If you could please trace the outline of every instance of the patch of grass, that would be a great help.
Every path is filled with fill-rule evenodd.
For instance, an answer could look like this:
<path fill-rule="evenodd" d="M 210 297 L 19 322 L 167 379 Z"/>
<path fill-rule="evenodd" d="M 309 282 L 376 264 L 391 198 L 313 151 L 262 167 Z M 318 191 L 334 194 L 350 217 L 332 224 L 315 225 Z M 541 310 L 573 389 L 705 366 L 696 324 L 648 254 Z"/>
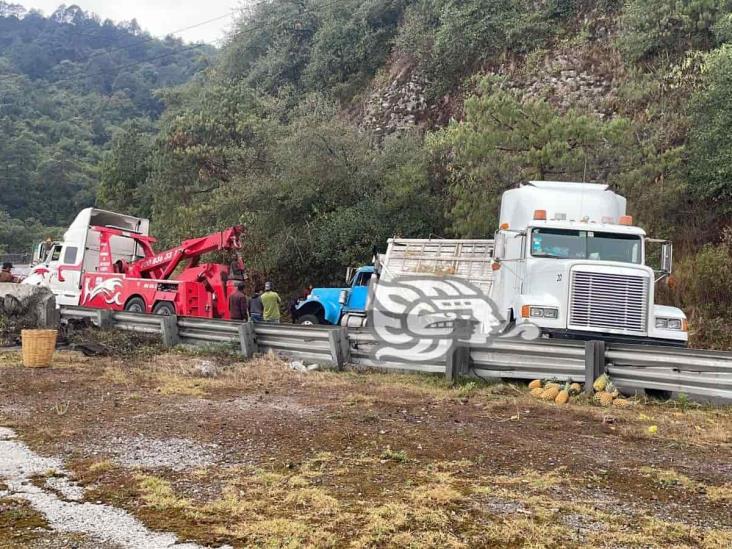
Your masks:
<path fill-rule="evenodd" d="M 139 474 L 135 476 L 143 500 L 147 505 L 157 510 L 183 509 L 190 508 L 191 504 L 187 499 L 181 498 L 176 495 L 168 481 L 155 476 Z"/>
<path fill-rule="evenodd" d="M 167 372 L 157 372 L 155 375 L 155 380 L 158 385 L 157 390 L 160 394 L 167 395 L 202 396 L 206 393 L 204 388 L 205 384 L 205 380 L 189 378 Z"/>
<path fill-rule="evenodd" d="M 8 497 L 0 500 L 0 547 L 28 547 L 33 545 L 33 541 L 37 539 L 39 531 L 48 530 L 49 526 L 44 516 L 32 508 L 29 503 L 20 499 Z"/>
<path fill-rule="evenodd" d="M 412 493 L 411 497 L 416 502 L 424 504 L 430 503 L 442 505 L 455 503 L 465 498 L 463 494 L 447 483 L 431 483 L 416 488 Z"/>
<path fill-rule="evenodd" d="M 380 456 L 382 460 L 403 463 L 408 461 L 408 458 L 406 452 L 402 450 L 392 450 L 389 446 L 382 451 Z"/>
<path fill-rule="evenodd" d="M 302 487 L 295 490 L 285 497 L 285 502 L 300 508 L 304 508 L 319 515 L 333 515 L 338 511 L 339 507 L 338 500 L 328 494 L 323 490 L 319 488 L 306 488 Z"/>
<path fill-rule="evenodd" d="M 665 488 L 676 487 L 681 487 L 687 489 L 694 489 L 698 484 L 686 476 L 672 469 L 659 469 L 651 467 L 642 467 L 640 470 L 644 475 L 652 477 L 658 484 Z"/>
<path fill-rule="evenodd" d="M 110 471 L 115 467 L 114 462 L 110 460 L 103 460 L 92 463 L 88 466 L 88 471 L 91 473 L 98 474 Z"/>
<path fill-rule="evenodd" d="M 110 366 L 105 368 L 102 372 L 101 377 L 106 380 L 113 384 L 124 385 L 129 385 L 132 381 L 128 373 L 123 370 L 117 366 Z"/>
<path fill-rule="evenodd" d="M 714 502 L 732 502 L 732 483 L 729 483 L 722 486 L 705 486 L 705 491 L 706 497 L 710 500 Z"/>

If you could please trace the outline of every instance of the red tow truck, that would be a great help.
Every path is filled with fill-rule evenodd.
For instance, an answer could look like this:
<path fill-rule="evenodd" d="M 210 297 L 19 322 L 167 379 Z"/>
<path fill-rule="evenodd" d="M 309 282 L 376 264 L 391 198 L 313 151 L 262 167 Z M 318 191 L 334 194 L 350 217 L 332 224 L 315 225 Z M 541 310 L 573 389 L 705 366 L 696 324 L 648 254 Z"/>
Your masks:
<path fill-rule="evenodd" d="M 35 267 L 24 283 L 49 287 L 56 295 L 58 304 L 153 314 L 229 319 L 228 296 L 244 273 L 244 265 L 239 254 L 244 227 L 236 226 L 199 238 L 190 239 L 171 249 L 161 252 L 154 251 L 156 239 L 146 234 L 150 223 L 146 220 L 94 209 L 87 209 L 80 214 L 67 232 L 63 242 L 58 243 L 45 262 Z M 202 255 L 219 251 L 228 252 L 235 258 L 232 262 L 237 272 L 230 274 L 230 266 L 216 263 L 201 263 Z"/>

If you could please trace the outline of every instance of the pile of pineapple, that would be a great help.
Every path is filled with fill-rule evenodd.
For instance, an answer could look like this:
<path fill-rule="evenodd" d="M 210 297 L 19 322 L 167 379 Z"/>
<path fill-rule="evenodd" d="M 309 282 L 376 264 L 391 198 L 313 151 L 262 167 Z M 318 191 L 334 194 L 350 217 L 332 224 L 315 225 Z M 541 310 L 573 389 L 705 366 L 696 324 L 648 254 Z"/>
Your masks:
<path fill-rule="evenodd" d="M 557 404 L 562 405 L 569 403 L 572 397 L 576 397 L 582 393 L 582 385 L 578 383 L 569 381 L 563 384 L 554 380 L 544 381 L 536 379 L 529 384 L 531 395 L 545 401 L 553 401 Z M 603 374 L 594 381 L 593 388 L 595 392 L 594 399 L 599 404 L 604 407 L 614 406 L 620 408 L 626 408 L 632 406 L 633 402 L 623 397 L 614 385 L 607 374 Z"/>
<path fill-rule="evenodd" d="M 532 396 L 547 401 L 553 401 L 559 405 L 563 405 L 569 403 L 571 397 L 579 395 L 582 391 L 582 387 L 579 383 L 567 382 L 563 385 L 555 381 L 551 381 L 533 380 L 529 385 Z"/>
<path fill-rule="evenodd" d="M 620 408 L 627 408 L 633 405 L 633 401 L 627 399 L 622 396 L 609 377 L 605 372 L 595 380 L 593 384 L 593 388 L 595 392 L 594 396 L 594 400 L 604 407 L 614 406 Z"/>

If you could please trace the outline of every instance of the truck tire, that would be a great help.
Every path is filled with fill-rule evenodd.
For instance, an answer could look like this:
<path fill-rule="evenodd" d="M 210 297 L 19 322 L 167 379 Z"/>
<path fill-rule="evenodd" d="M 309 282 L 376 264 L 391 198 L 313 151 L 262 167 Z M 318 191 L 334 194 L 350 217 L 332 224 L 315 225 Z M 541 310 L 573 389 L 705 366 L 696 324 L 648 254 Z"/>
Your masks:
<path fill-rule="evenodd" d="M 153 314 L 157 315 L 166 316 L 172 316 L 176 315 L 176 309 L 174 303 L 167 301 L 161 301 L 154 306 L 153 310 Z"/>
<path fill-rule="evenodd" d="M 300 316 L 297 320 L 297 324 L 304 325 L 319 325 L 323 323 L 316 315 L 310 314 Z"/>
<path fill-rule="evenodd" d="M 145 302 L 140 296 L 135 296 L 128 300 L 125 306 L 124 310 L 128 312 L 137 313 L 146 313 L 147 311 Z"/>

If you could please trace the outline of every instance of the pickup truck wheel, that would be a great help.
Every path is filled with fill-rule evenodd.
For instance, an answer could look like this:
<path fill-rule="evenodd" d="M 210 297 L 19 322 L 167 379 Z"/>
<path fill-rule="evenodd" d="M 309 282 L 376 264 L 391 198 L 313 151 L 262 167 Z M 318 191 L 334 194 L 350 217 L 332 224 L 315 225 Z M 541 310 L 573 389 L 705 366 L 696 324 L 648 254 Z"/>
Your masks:
<path fill-rule="evenodd" d="M 144 300 L 140 297 L 132 297 L 125 305 L 124 310 L 128 312 L 135 313 L 146 313 L 146 306 Z"/>
<path fill-rule="evenodd" d="M 321 320 L 315 315 L 307 314 L 302 316 L 297 319 L 297 323 L 301 325 L 317 325 L 322 324 Z"/>
<path fill-rule="evenodd" d="M 176 310 L 174 304 L 170 302 L 160 302 L 155 305 L 153 310 L 153 314 L 157 315 L 166 316 L 172 316 L 176 314 Z"/>

